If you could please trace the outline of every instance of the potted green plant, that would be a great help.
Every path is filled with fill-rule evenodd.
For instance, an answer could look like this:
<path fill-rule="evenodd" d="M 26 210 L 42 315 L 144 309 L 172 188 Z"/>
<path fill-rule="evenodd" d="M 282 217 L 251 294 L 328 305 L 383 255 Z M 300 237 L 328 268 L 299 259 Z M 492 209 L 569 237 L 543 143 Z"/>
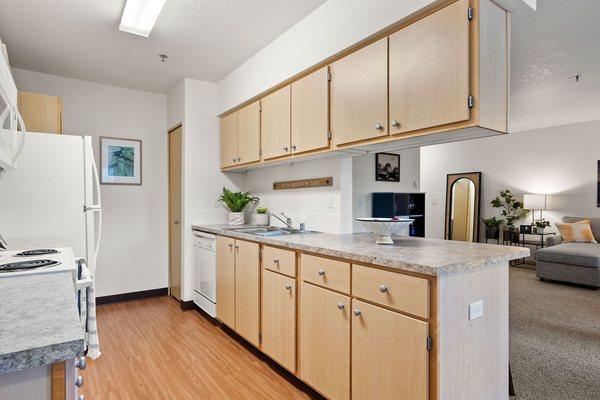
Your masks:
<path fill-rule="evenodd" d="M 550 226 L 550 222 L 542 218 L 542 219 L 537 220 L 533 223 L 533 227 L 535 230 L 534 234 L 535 233 L 543 234 L 548 232 L 547 231 Z"/>
<path fill-rule="evenodd" d="M 256 210 L 257 215 L 256 216 L 256 225 L 262 226 L 266 226 L 269 225 L 269 216 L 268 209 L 264 207 L 258 207 Z"/>
<path fill-rule="evenodd" d="M 257 202 L 259 200 L 257 197 L 253 197 L 250 192 L 242 192 L 240 191 L 234 192 L 223 187 L 223 191 L 218 200 L 229 210 L 229 225 L 241 225 L 245 224 L 245 216 L 243 212 L 247 205 L 253 202 Z"/>
<path fill-rule="evenodd" d="M 527 215 L 527 211 L 523 210 L 523 203 L 517 200 L 509 189 L 500 190 L 500 195 L 491 201 L 491 205 L 495 208 L 502 208 L 501 216 L 505 218 L 507 229 L 505 232 L 509 237 L 505 237 L 504 240 L 508 240 L 516 244 L 519 240 L 519 234 L 515 229 L 515 222 L 523 218 Z"/>
<path fill-rule="evenodd" d="M 492 218 L 482 219 L 485 226 L 485 238 L 490 239 L 499 240 L 499 228 L 505 221 L 501 219 L 497 219 L 496 217 L 490 217 Z"/>

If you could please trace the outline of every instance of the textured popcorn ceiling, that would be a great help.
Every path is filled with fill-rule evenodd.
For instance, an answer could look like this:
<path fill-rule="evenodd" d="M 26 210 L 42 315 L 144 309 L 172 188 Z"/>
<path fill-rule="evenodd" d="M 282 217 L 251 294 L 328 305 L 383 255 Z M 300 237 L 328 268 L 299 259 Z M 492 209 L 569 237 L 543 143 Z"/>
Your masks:
<path fill-rule="evenodd" d="M 217 81 L 316 8 L 326 0 L 167 0 L 149 39 L 118 31 L 125 0 L 0 0 L 0 38 L 7 44 L 11 66 L 35 71 L 132 88 L 165 93 L 183 76 L 209 81 Z M 162 52 L 169 56 L 167 63 L 161 63 L 158 57 Z"/>

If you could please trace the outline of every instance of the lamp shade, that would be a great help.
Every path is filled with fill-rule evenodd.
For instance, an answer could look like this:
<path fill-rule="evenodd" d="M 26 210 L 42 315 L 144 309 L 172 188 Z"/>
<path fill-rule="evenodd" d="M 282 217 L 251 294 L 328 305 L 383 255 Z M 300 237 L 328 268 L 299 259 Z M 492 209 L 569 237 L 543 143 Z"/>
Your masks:
<path fill-rule="evenodd" d="M 524 197 L 523 208 L 527 210 L 547 210 L 547 195 L 543 194 L 525 194 Z"/>

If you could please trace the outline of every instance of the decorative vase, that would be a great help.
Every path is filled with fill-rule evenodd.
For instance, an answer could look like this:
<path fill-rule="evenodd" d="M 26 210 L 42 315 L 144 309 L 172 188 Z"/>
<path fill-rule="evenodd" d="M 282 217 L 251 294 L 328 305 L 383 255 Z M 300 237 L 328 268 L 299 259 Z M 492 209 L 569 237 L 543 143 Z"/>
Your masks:
<path fill-rule="evenodd" d="M 256 225 L 261 226 L 268 226 L 269 224 L 269 214 L 265 214 L 256 214 Z"/>
<path fill-rule="evenodd" d="M 230 212 L 229 215 L 229 225 L 244 225 L 245 223 L 245 216 L 244 212 Z"/>
<path fill-rule="evenodd" d="M 540 228 L 538 226 L 537 231 L 537 233 L 540 234 L 544 234 L 548 233 L 549 230 L 548 227 Z"/>

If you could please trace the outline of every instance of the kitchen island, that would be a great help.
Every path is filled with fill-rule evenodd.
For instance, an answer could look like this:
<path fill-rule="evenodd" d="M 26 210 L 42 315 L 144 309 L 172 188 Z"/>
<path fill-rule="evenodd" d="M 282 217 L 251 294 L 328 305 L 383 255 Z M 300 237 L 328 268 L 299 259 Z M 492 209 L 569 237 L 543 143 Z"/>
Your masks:
<path fill-rule="evenodd" d="M 342 235 L 315 233 L 262 236 L 225 225 L 192 226 L 191 228 L 217 236 L 217 318 L 300 379 L 330 399 L 508 399 L 508 266 L 510 261 L 527 256 L 530 250 L 524 248 L 398 236 L 390 246 L 376 245 L 372 234 L 348 234 Z"/>
<path fill-rule="evenodd" d="M 80 321 L 76 303 L 72 274 L 68 271 L 54 273 L 22 275 L 0 278 L 0 399 L 57 399 L 66 398 L 65 394 L 74 384 L 74 366 L 67 365 L 67 361 L 82 356 L 84 351 L 84 331 Z"/>

